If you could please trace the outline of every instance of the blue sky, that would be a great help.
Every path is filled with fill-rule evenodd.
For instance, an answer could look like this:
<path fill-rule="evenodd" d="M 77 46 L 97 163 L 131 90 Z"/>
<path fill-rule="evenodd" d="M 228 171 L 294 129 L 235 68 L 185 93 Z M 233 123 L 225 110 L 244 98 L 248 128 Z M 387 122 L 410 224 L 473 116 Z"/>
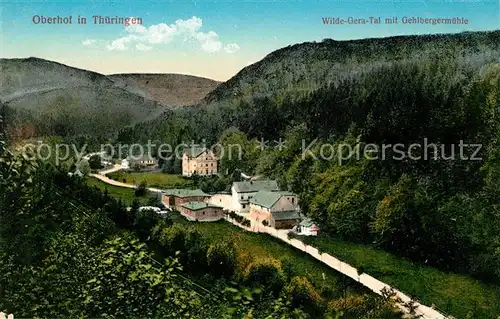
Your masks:
<path fill-rule="evenodd" d="M 107 74 L 114 73 L 183 73 L 203 76 L 220 80 L 226 80 L 247 65 L 256 62 L 272 51 L 291 44 L 328 38 L 340 40 L 410 34 L 443 33 L 500 29 L 500 6 L 498 0 L 385 1 L 355 0 L 268 1 L 264 0 L 244 1 L 229 0 L 169 1 L 112 1 L 108 0 L 82 1 L 18 1 L 3 1 L 0 5 L 1 30 L 0 56 L 9 58 L 35 56 Z M 142 18 L 142 26 L 127 27 L 120 24 L 95 25 L 92 20 L 93 15 Z M 444 18 L 458 17 L 467 19 L 469 24 L 405 24 L 401 22 L 403 17 Z M 364 24 L 324 25 L 321 17 L 368 19 L 370 16 L 383 18 L 380 25 Z M 36 15 L 47 17 L 73 17 L 72 24 L 34 24 L 32 18 Z M 385 17 L 398 17 L 400 23 L 390 25 L 383 22 Z M 77 16 L 87 17 L 87 24 L 76 24 Z"/>

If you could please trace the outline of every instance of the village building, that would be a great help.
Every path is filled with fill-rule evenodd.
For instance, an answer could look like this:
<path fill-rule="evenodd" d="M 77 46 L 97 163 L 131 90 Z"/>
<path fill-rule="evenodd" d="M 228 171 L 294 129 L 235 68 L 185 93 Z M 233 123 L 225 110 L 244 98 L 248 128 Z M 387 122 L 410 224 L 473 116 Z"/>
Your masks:
<path fill-rule="evenodd" d="M 308 236 L 317 236 L 319 231 L 319 227 L 309 218 L 305 218 L 298 224 L 295 230 L 297 234 Z"/>
<path fill-rule="evenodd" d="M 301 217 L 299 211 L 285 211 L 281 212 L 272 212 L 268 220 L 267 221 L 270 227 L 277 229 L 290 229 L 299 223 Z"/>
<path fill-rule="evenodd" d="M 223 212 L 223 207 L 215 205 L 205 202 L 193 201 L 192 202 L 184 203 L 178 206 L 178 211 L 184 216 L 188 219 L 194 221 L 216 221 L 222 219 L 224 215 Z"/>
<path fill-rule="evenodd" d="M 163 191 L 162 198 L 162 204 L 166 207 L 170 209 L 178 209 L 180 205 L 190 202 L 204 202 L 208 200 L 211 196 L 205 193 L 199 189 L 192 190 L 188 189 L 171 189 Z"/>
<path fill-rule="evenodd" d="M 231 211 L 232 209 L 232 197 L 230 193 L 217 193 L 210 197 L 207 202 L 211 204 L 223 207 L 226 210 Z"/>
<path fill-rule="evenodd" d="M 275 191 L 279 191 L 278 183 L 274 180 L 250 180 L 252 181 L 234 182 L 231 191 L 232 201 L 231 210 L 232 210 L 238 213 L 249 213 L 249 200 L 253 198 L 257 192 L 262 191 L 267 191 L 271 192 Z"/>
<path fill-rule="evenodd" d="M 150 155 L 144 155 L 139 157 L 131 156 L 127 157 L 127 158 L 122 160 L 121 164 L 121 168 L 123 169 L 138 170 L 151 170 L 156 169 L 158 165 L 157 160 Z"/>
<path fill-rule="evenodd" d="M 210 175 L 217 174 L 217 170 L 218 168 L 217 163 L 218 159 L 211 150 L 204 147 L 194 146 L 185 150 L 184 151 L 182 161 L 182 176 L 203 175 Z"/>
<path fill-rule="evenodd" d="M 261 191 L 256 192 L 253 197 L 249 199 L 249 213 L 248 218 L 258 221 L 266 221 L 271 227 L 280 228 L 291 228 L 297 224 L 300 220 L 300 210 L 298 204 L 298 198 L 296 194 L 284 191 Z"/>

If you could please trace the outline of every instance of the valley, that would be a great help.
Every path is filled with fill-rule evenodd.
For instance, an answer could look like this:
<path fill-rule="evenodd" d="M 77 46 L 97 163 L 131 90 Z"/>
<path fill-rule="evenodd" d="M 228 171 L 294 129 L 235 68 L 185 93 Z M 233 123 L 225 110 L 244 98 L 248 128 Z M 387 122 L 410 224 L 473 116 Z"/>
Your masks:
<path fill-rule="evenodd" d="M 246 67 L 225 82 L 179 74 L 100 74 L 41 59 L 1 59 L 0 228 L 0 309 L 26 317 L 77 317 L 107 314 L 109 318 L 142 316 L 160 318 L 315 318 L 370 319 L 394 318 L 419 317 L 412 302 L 405 305 L 387 290 L 368 289 L 364 280 L 379 280 L 418 302 L 440 318 L 495 319 L 500 315 L 500 220 L 498 180 L 500 176 L 500 30 L 339 41 L 330 39 L 289 45 Z M 80 161 L 29 160 L 10 149 L 34 139 L 55 148 L 52 142 L 89 146 L 88 152 L 97 152 L 103 144 L 124 145 L 185 145 L 180 156 L 155 146 L 152 154 L 132 160 L 129 154 L 105 160 L 91 157 Z M 420 142 L 430 141 L 448 153 L 462 145 L 481 145 L 474 159 L 448 156 L 434 160 L 424 157 L 429 147 Z M 306 218 L 319 227 L 319 236 L 296 236 L 291 229 Z M 367 149 L 370 144 L 384 150 L 384 158 L 352 155 L 357 151 Z M 345 269 L 326 266 L 324 258 L 344 263 Z M 153 206 L 170 211 L 163 216 L 142 206 Z M 400 151 L 388 146 L 397 144 L 419 146 Z M 222 152 L 238 145 L 237 157 Z M 262 141 L 283 141 L 279 147 Z M 306 244 L 315 248 L 298 249 Z"/>

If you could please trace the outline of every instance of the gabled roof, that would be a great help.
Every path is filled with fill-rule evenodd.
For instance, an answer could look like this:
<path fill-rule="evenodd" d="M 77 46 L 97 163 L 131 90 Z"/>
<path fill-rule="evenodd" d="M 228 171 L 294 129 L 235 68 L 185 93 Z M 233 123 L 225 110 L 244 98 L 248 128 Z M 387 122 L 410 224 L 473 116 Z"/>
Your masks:
<path fill-rule="evenodd" d="M 155 160 L 154 157 L 149 154 L 144 154 L 141 156 L 137 156 L 131 155 L 133 156 L 128 156 L 126 159 L 129 161 L 153 161 Z"/>
<path fill-rule="evenodd" d="M 163 194 L 169 196 L 174 196 L 183 198 L 186 197 L 210 197 L 210 195 L 205 193 L 200 189 L 190 190 L 192 189 L 168 189 L 163 191 Z"/>
<path fill-rule="evenodd" d="M 235 182 L 234 181 L 233 186 L 237 193 L 251 192 L 256 192 L 260 190 L 273 191 L 279 191 L 278 183 L 274 180 L 255 180 L 257 181 L 251 181 Z"/>
<path fill-rule="evenodd" d="M 302 220 L 299 224 L 300 226 L 309 227 L 313 226 L 314 224 L 314 223 L 310 218 L 306 218 Z"/>
<path fill-rule="evenodd" d="M 199 156 L 207 150 L 207 148 L 202 146 L 191 146 L 190 148 L 184 149 L 184 154 L 191 158 L 195 158 Z"/>
<path fill-rule="evenodd" d="M 224 207 L 219 206 L 204 202 L 194 201 L 193 202 L 189 202 L 187 203 L 181 204 L 181 206 L 190 210 L 194 211 L 206 208 L 218 208 L 222 209 Z"/>
<path fill-rule="evenodd" d="M 300 215 L 298 211 L 282 211 L 280 212 L 271 212 L 271 216 L 275 221 L 284 220 L 289 220 L 300 219 Z"/>
<path fill-rule="evenodd" d="M 284 196 L 296 196 L 298 195 L 290 191 L 279 191 L 277 192 Z"/>
<path fill-rule="evenodd" d="M 263 191 L 261 190 L 256 193 L 253 198 L 250 199 L 249 202 L 263 207 L 272 208 L 274 205 L 283 195 L 279 192 Z"/>

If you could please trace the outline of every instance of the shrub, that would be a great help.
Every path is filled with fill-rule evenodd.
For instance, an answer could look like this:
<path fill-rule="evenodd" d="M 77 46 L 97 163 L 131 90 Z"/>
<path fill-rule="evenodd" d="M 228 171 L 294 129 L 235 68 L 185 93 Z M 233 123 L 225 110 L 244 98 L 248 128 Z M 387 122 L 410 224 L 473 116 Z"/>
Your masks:
<path fill-rule="evenodd" d="M 200 232 L 193 228 L 188 228 L 185 234 L 184 241 L 184 246 L 187 248 L 185 262 L 186 266 L 193 270 L 197 270 L 205 272 L 205 267 L 207 264 L 207 255 L 208 247 Z"/>
<path fill-rule="evenodd" d="M 307 312 L 311 314 L 321 314 L 322 310 L 321 300 L 320 296 L 314 289 L 312 285 L 307 278 L 301 276 L 293 277 L 289 284 L 285 287 L 284 292 L 291 298 L 292 302 L 292 308 L 302 308 Z"/>
<path fill-rule="evenodd" d="M 295 276 L 297 272 L 295 266 L 295 265 L 290 257 L 286 256 L 280 259 L 280 260 L 283 271 L 287 278 L 291 278 Z"/>
<path fill-rule="evenodd" d="M 166 227 L 162 229 L 156 229 L 153 233 L 153 238 L 157 240 L 161 249 L 165 255 L 172 255 L 179 251 L 185 251 L 185 243 L 186 231 L 183 227 L 178 224 L 174 224 L 170 227 Z"/>
<path fill-rule="evenodd" d="M 146 194 L 147 190 L 147 185 L 146 181 L 141 181 L 137 187 L 135 189 L 135 196 L 137 197 L 144 196 Z"/>
<path fill-rule="evenodd" d="M 143 239 L 149 236 L 153 227 L 155 226 L 159 218 L 157 213 L 153 210 L 140 210 L 135 213 L 135 217 L 133 225 L 140 236 Z"/>
<path fill-rule="evenodd" d="M 224 242 L 218 242 L 220 243 L 211 244 L 207 252 L 207 264 L 210 270 L 215 276 L 220 277 L 230 278 L 234 275 L 235 271 L 236 263 L 236 250 L 233 244 Z"/>
<path fill-rule="evenodd" d="M 248 285 L 261 286 L 269 290 L 276 295 L 281 291 L 284 285 L 285 281 L 285 275 L 281 267 L 280 261 L 276 259 L 269 258 L 258 260 L 253 262 L 247 267 L 245 279 Z"/>

